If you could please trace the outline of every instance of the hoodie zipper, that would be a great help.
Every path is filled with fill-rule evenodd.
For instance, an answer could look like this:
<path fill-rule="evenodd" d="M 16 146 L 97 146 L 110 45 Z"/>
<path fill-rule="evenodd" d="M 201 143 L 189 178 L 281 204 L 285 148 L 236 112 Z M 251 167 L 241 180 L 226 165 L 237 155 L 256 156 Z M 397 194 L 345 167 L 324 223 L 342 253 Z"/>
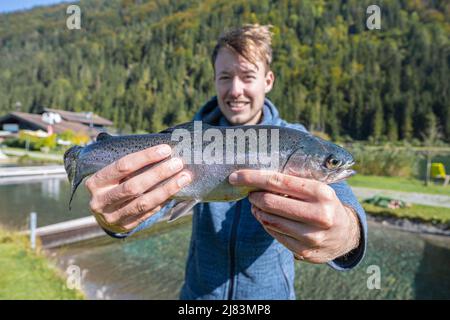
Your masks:
<path fill-rule="evenodd" d="M 230 255 L 230 283 L 228 295 L 228 300 L 232 300 L 234 288 L 235 266 L 235 253 L 237 233 L 237 227 L 239 222 L 241 211 L 241 201 L 236 202 L 235 212 L 235 216 L 232 225 L 230 243 L 229 249 Z"/>

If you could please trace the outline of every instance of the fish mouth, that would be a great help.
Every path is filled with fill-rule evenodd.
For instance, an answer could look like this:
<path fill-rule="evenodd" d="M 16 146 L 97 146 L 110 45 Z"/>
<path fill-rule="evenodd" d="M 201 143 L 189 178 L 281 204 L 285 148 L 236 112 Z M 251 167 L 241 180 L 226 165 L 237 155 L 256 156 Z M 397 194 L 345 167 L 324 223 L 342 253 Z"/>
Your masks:
<path fill-rule="evenodd" d="M 352 160 L 348 162 L 341 167 L 344 169 L 348 169 L 354 165 L 356 163 L 354 162 L 356 161 Z"/>
<path fill-rule="evenodd" d="M 331 182 L 328 183 L 334 183 L 339 182 L 348 178 L 356 174 L 356 171 L 352 169 L 349 169 L 355 164 L 355 160 L 351 160 L 340 167 L 332 176 Z"/>
<path fill-rule="evenodd" d="M 355 171 L 351 169 L 347 169 L 343 168 L 343 169 L 337 172 L 334 176 L 331 183 L 334 183 L 339 182 L 348 178 L 356 174 L 356 171 Z"/>

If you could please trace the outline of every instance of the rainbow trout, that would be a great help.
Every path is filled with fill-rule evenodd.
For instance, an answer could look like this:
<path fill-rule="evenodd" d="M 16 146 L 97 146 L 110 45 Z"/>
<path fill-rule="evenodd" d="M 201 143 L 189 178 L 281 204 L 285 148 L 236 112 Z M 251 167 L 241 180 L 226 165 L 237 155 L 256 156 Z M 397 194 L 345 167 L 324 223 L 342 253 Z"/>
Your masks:
<path fill-rule="evenodd" d="M 272 170 L 295 176 L 321 181 L 328 184 L 342 180 L 356 173 L 349 168 L 355 163 L 352 155 L 342 147 L 302 131 L 290 128 L 264 125 L 250 126 L 216 127 L 198 121 L 179 125 L 154 134 L 120 136 L 112 136 L 106 133 L 100 133 L 95 142 L 84 147 L 74 146 L 67 150 L 64 156 L 64 164 L 71 186 L 71 194 L 69 206 L 77 188 L 83 179 L 124 156 L 160 144 L 169 144 L 172 148 L 172 157 L 180 157 L 192 176 L 192 183 L 182 189 L 171 198 L 178 202 L 171 210 L 169 220 L 173 220 L 185 214 L 196 204 L 200 202 L 235 201 L 246 197 L 248 193 L 255 190 L 249 187 L 231 185 L 228 181 L 229 174 L 240 169 L 249 169 Z"/>

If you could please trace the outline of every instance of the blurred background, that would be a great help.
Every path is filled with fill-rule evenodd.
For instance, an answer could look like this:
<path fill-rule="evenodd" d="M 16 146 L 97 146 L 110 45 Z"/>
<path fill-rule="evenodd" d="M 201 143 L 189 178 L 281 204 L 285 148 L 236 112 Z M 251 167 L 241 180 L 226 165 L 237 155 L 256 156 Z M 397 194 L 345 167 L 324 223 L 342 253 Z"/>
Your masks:
<path fill-rule="evenodd" d="M 369 246 L 364 263 L 348 273 L 337 273 L 327 267 L 298 263 L 296 290 L 299 299 L 450 299 L 450 71 L 450 1 L 390 0 L 376 2 L 381 10 L 380 29 L 369 30 L 366 23 L 370 14 L 365 11 L 373 1 L 349 0 L 286 0 L 280 1 L 258 0 L 182 0 L 121 0 L 75 1 L 29 0 L 25 1 L 1 1 L 0 6 L 0 299 L 176 299 L 184 277 L 184 266 L 190 234 L 190 216 L 169 226 L 164 222 L 123 242 L 110 239 L 99 230 L 88 210 L 88 194 L 83 188 L 76 196 L 72 210 L 68 210 L 69 187 L 62 163 L 63 152 L 70 146 L 88 144 L 102 131 L 117 134 L 151 133 L 191 119 L 194 114 L 215 92 L 210 56 L 217 37 L 225 30 L 247 23 L 273 24 L 273 68 L 276 78 L 274 89 L 268 95 L 286 121 L 302 123 L 314 134 L 342 145 L 354 154 L 358 174 L 347 180 L 369 215 Z M 78 6 L 80 29 L 69 29 L 67 23 L 77 11 L 66 11 L 71 4 Z M 380 272 L 379 288 L 370 284 L 376 266 Z M 30 239 L 30 225 L 36 226 L 37 242 Z"/>

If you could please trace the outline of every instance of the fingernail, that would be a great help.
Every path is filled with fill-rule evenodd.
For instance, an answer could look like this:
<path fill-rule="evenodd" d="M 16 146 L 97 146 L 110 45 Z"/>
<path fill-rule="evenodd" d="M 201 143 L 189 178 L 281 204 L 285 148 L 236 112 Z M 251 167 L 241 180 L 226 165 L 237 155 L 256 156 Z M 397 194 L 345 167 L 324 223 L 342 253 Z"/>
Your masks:
<path fill-rule="evenodd" d="M 190 175 L 186 174 L 183 174 L 177 181 L 177 183 L 180 188 L 183 187 L 188 184 L 191 180 Z"/>
<path fill-rule="evenodd" d="M 157 151 L 161 156 L 166 156 L 170 154 L 171 154 L 171 147 L 167 145 L 164 145 L 160 147 Z"/>
<path fill-rule="evenodd" d="M 171 171 L 177 171 L 181 169 L 183 165 L 181 159 L 177 158 L 172 158 L 169 165 Z"/>
<path fill-rule="evenodd" d="M 237 183 L 238 178 L 238 174 L 234 172 L 229 176 L 229 182 L 232 184 Z"/>

